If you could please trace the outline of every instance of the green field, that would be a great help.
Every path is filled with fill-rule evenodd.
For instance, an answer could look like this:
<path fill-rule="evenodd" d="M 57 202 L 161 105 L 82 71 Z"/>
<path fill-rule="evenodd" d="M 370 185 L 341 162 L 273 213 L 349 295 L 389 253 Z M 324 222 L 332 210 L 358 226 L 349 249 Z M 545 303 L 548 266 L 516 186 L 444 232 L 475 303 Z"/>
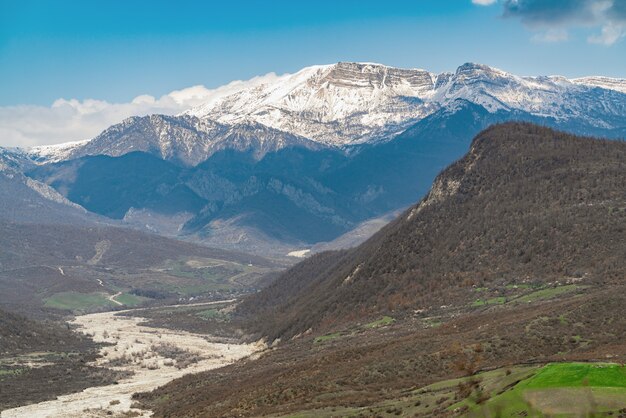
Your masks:
<path fill-rule="evenodd" d="M 179 260 L 166 260 L 158 270 L 167 274 L 171 278 L 150 284 L 150 286 L 162 291 L 174 293 L 183 296 L 194 296 L 208 292 L 223 291 L 246 288 L 255 284 L 259 277 L 271 270 L 271 269 L 222 260 L 203 258 L 195 258 Z"/>
<path fill-rule="evenodd" d="M 501 305 L 511 303 L 532 303 L 538 301 L 554 298 L 588 288 L 588 286 L 574 285 L 574 284 L 551 287 L 547 287 L 539 288 L 535 286 L 524 284 L 519 285 L 507 285 L 506 288 L 509 291 L 506 296 L 499 296 L 488 298 L 477 299 L 469 305 L 473 308 L 494 305 Z M 475 291 L 485 291 L 485 288 L 479 288 Z M 529 293 L 519 293 L 530 290 L 534 290 Z"/>
<path fill-rule="evenodd" d="M 525 388 L 571 387 L 591 386 L 616 387 L 626 388 L 626 368 L 616 364 L 591 363 L 555 363 L 547 366 L 540 370 L 530 381 L 525 384 Z"/>
<path fill-rule="evenodd" d="M 446 416 L 475 417 L 599 417 L 620 416 L 620 410 L 626 407 L 626 368 L 620 365 L 603 363 L 555 363 L 544 366 L 519 366 L 480 373 L 472 378 L 479 382 L 479 388 L 464 399 L 459 400 L 459 387 L 470 378 L 451 379 L 406 392 L 402 397 L 363 407 L 337 407 L 305 411 L 285 416 L 302 418 L 307 417 L 349 417 L 372 416 L 390 417 L 439 416 L 445 411 Z"/>
<path fill-rule="evenodd" d="M 108 295 L 104 293 L 89 293 L 67 292 L 55 293 L 50 297 L 45 299 L 45 306 L 47 307 L 64 310 L 69 310 L 75 312 L 87 312 L 107 307 L 119 306 L 108 299 Z"/>
<path fill-rule="evenodd" d="M 4 377 L 16 375 L 22 373 L 28 369 L 21 368 L 5 369 L 1 369 L 0 367 L 0 381 L 2 381 L 4 375 Z"/>
<path fill-rule="evenodd" d="M 244 271 L 243 266 L 234 263 L 216 262 L 212 265 L 189 265 L 189 262 L 181 261 L 173 262 L 168 266 L 168 272 L 173 275 L 179 277 L 201 279 L 216 283 L 221 282 L 232 276 Z"/>
<path fill-rule="evenodd" d="M 342 334 L 338 332 L 334 333 L 328 334 L 325 335 L 316 337 L 314 341 L 316 343 L 322 343 L 328 341 L 333 340 L 337 338 L 341 337 Z"/>
<path fill-rule="evenodd" d="M 470 406 L 469 416 L 480 416 L 486 414 L 505 416 L 553 416 L 573 417 L 578 416 L 587 416 L 592 413 L 601 416 L 626 408 L 626 368 L 622 365 L 602 363 L 554 363 L 541 368 L 529 378 L 523 380 L 513 387 L 500 393 L 490 393 L 488 400 L 479 406 L 470 399 L 461 403 Z"/>
<path fill-rule="evenodd" d="M 471 304 L 472 307 L 476 307 L 488 305 L 497 305 L 506 303 L 507 299 L 506 297 L 496 297 L 491 299 L 483 300 L 480 299 L 475 301 Z"/>
<path fill-rule="evenodd" d="M 226 321 L 230 319 L 230 316 L 218 309 L 206 309 L 195 313 L 195 317 L 196 316 L 204 320 L 209 320 Z"/>
<path fill-rule="evenodd" d="M 325 335 L 319 336 L 314 339 L 314 343 L 322 343 L 330 341 L 342 337 L 350 336 L 367 329 L 378 328 L 390 325 L 394 323 L 395 319 L 389 316 L 384 316 L 379 319 L 366 324 L 361 325 L 339 332 L 330 333 Z"/>
<path fill-rule="evenodd" d="M 109 300 L 110 294 L 99 292 L 89 293 L 67 292 L 59 292 L 45 299 L 45 306 L 51 308 L 71 311 L 77 314 L 91 312 L 101 310 L 107 308 L 113 308 L 121 306 Z M 135 307 L 150 299 L 126 293 L 123 293 L 114 299 L 127 307 Z"/>
<path fill-rule="evenodd" d="M 363 326 L 366 328 L 376 328 L 392 324 L 395 320 L 395 319 L 389 316 L 384 316 L 380 319 L 372 322 L 365 325 Z"/>
<path fill-rule="evenodd" d="M 566 285 L 557 287 L 541 289 L 531 293 L 527 294 L 515 299 L 515 302 L 530 303 L 539 300 L 552 298 L 567 293 L 576 291 L 584 288 L 587 286 L 569 285 Z"/>
<path fill-rule="evenodd" d="M 128 307 L 134 307 L 138 306 L 147 301 L 151 300 L 151 299 L 144 297 L 134 295 L 132 294 L 124 293 L 114 298 L 119 302 Z"/>

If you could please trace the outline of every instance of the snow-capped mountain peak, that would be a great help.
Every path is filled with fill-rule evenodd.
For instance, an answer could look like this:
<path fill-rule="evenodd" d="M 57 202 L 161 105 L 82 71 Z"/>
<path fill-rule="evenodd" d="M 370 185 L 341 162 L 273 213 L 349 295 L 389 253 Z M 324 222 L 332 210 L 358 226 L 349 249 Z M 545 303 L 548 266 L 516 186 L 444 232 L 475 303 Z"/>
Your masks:
<path fill-rule="evenodd" d="M 452 72 L 435 73 L 420 69 L 401 69 L 374 63 L 341 62 L 336 64 L 311 66 L 292 74 L 256 77 L 248 81 L 234 82 L 216 91 L 206 102 L 177 116 L 155 115 L 131 118 L 109 128 L 91 141 L 33 148 L 30 153 L 36 161 L 56 161 L 87 155 L 105 154 L 115 156 L 134 151 L 143 151 L 187 165 L 198 164 L 217 151 L 229 148 L 250 151 L 258 158 L 271 151 L 294 145 L 312 148 L 323 146 L 344 148 L 359 144 L 388 141 L 422 119 L 442 109 L 453 108 L 460 102 L 470 102 L 481 106 L 491 113 L 502 111 L 582 125 L 602 129 L 623 129 L 626 124 L 626 80 L 603 77 L 589 77 L 570 80 L 560 76 L 518 76 L 490 66 L 467 62 Z"/>
<path fill-rule="evenodd" d="M 37 193 L 41 197 L 50 201 L 73 207 L 84 213 L 84 208 L 70 201 L 56 190 L 48 185 L 26 176 L 23 172 L 35 166 L 34 165 L 28 154 L 19 149 L 0 147 L 0 181 L 5 187 L 8 182 L 12 183 L 11 187 L 15 187 L 22 190 L 26 187 Z"/>
<path fill-rule="evenodd" d="M 626 81 L 596 77 L 572 80 L 557 76 L 521 77 L 487 65 L 472 63 L 463 64 L 452 73 L 434 73 L 419 69 L 401 69 L 373 63 L 339 63 L 331 65 L 308 67 L 292 75 L 284 75 L 271 82 L 245 89 L 190 110 L 188 114 L 225 123 L 231 123 L 244 119 L 289 132 L 332 146 L 343 146 L 388 139 L 401 132 L 410 124 L 460 99 L 483 105 L 488 111 L 516 110 L 543 117 L 547 115 L 560 119 L 575 117 L 587 117 L 592 125 L 600 126 L 604 122 L 596 120 L 595 112 L 600 111 L 593 88 L 599 87 L 610 92 L 626 93 Z M 601 104 L 611 112 L 620 113 L 625 98 L 614 98 L 618 103 Z"/>
<path fill-rule="evenodd" d="M 225 123 L 231 123 L 244 119 L 252 120 L 277 129 L 287 131 L 328 145 L 348 145 L 386 136 L 389 125 L 401 124 L 424 116 L 427 112 L 423 105 L 423 100 L 432 94 L 436 75 L 423 70 L 409 70 L 368 63 L 338 63 L 330 65 L 308 67 L 292 75 L 286 75 L 273 82 L 242 91 L 190 110 L 188 114 Z"/>

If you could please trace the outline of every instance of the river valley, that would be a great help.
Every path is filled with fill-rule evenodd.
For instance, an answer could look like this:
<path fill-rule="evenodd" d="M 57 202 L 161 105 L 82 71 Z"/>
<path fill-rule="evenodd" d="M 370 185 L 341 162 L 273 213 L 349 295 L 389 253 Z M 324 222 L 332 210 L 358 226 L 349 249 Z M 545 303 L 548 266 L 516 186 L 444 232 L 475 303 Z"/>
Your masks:
<path fill-rule="evenodd" d="M 149 391 L 183 375 L 199 372 L 224 366 L 252 354 L 261 347 L 253 344 L 218 343 L 210 341 L 208 336 L 182 331 L 144 326 L 145 319 L 133 316 L 119 316 L 120 311 L 113 311 L 77 316 L 71 323 L 75 325 L 79 331 L 92 337 L 94 341 L 108 343 L 100 352 L 102 356 L 96 360 L 95 365 L 130 372 L 130 376 L 121 380 L 116 384 L 89 388 L 81 392 L 58 397 L 57 399 L 3 411 L 0 416 L 4 418 L 25 417 L 111 417 L 150 416 L 152 412 L 132 408 L 132 397 L 133 393 Z"/>

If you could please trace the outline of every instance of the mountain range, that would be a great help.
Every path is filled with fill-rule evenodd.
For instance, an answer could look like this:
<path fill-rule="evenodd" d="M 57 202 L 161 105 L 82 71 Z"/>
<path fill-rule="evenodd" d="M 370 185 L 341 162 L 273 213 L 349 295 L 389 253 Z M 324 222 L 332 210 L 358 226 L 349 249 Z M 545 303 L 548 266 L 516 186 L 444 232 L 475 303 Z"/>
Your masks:
<path fill-rule="evenodd" d="M 484 65 L 469 63 L 462 65 L 454 72 L 434 73 L 419 69 L 401 69 L 373 63 L 338 63 L 331 65 L 312 66 L 259 85 L 254 82 L 242 83 L 237 91 L 214 96 L 206 103 L 173 117 L 158 115 L 131 118 L 109 128 L 92 140 L 51 146 L 34 147 L 31 151 L 32 158 L 42 161 L 56 161 L 88 155 L 106 155 L 117 156 L 134 151 L 144 151 L 183 165 L 197 165 L 221 149 L 254 150 L 257 158 L 275 150 L 292 146 L 316 147 L 313 143 L 344 148 L 354 145 L 380 142 L 391 139 L 415 123 L 443 108 L 453 108 L 458 100 L 468 101 L 483 107 L 492 113 L 502 110 L 522 112 L 533 116 L 554 118 L 557 124 L 578 123 L 600 131 L 624 130 L 624 95 L 626 91 L 626 80 L 603 77 L 566 78 L 561 76 L 521 77 Z"/>
<path fill-rule="evenodd" d="M 464 154 L 473 136 L 491 124 L 513 120 L 528 121 L 582 134 L 622 139 L 626 134 L 626 80 L 597 77 L 570 79 L 562 77 L 520 77 L 485 65 L 465 64 L 452 73 L 433 73 L 425 70 L 396 68 L 370 63 L 340 63 L 331 65 L 315 66 L 262 83 L 250 82 L 176 116 L 156 115 L 133 117 L 111 127 L 89 141 L 13 151 L 18 159 L 30 161 L 22 171 L 30 178 L 54 188 L 59 194 L 88 211 L 154 232 L 257 253 L 285 254 L 291 250 L 311 248 L 314 244 L 333 241 L 363 223 L 408 206 L 424 194 L 438 171 Z"/>

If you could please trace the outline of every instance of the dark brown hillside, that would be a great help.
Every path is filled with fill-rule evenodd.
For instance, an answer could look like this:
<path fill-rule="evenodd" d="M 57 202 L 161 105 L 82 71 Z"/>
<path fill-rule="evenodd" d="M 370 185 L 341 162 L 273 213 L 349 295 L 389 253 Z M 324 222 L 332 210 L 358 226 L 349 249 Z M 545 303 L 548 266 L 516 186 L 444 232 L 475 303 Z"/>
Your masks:
<path fill-rule="evenodd" d="M 236 363 L 227 367 L 178 379 L 150 393 L 136 395 L 136 399 L 155 412 L 156 417 L 313 416 L 333 417 L 338 416 L 370 417 L 375 416 L 422 416 L 435 417 L 464 416 L 446 408 L 459 399 L 444 399 L 442 404 L 430 403 L 431 414 L 416 414 L 401 410 L 384 408 L 387 413 L 377 413 L 369 407 L 385 400 L 403 400 L 424 385 L 463 374 L 458 368 L 469 353 L 479 349 L 481 358 L 476 367 L 488 369 L 524 363 L 543 363 L 553 361 L 587 361 L 591 360 L 624 362 L 626 358 L 626 343 L 623 338 L 626 328 L 626 319 L 622 313 L 626 292 L 624 285 L 587 288 L 584 292 L 532 303 L 509 303 L 483 308 L 465 309 L 460 316 L 458 308 L 437 312 L 435 316 L 406 318 L 391 325 L 375 328 L 353 325 L 322 338 L 300 338 L 286 342 L 265 353 L 259 359 Z M 351 413 L 341 414 L 342 407 L 353 407 Z"/>
<path fill-rule="evenodd" d="M 487 129 L 476 137 L 467 155 L 440 174 L 426 197 L 360 247 L 344 254 L 328 254 L 309 260 L 287 272 L 271 287 L 247 299 L 240 307 L 241 314 L 257 318 L 251 327 L 272 338 L 293 336 L 312 328 L 314 332 L 384 313 L 399 313 L 471 301 L 473 287 L 562 280 L 578 276 L 588 282 L 603 283 L 624 279 L 626 270 L 626 143 L 579 137 L 528 124 L 508 123 Z M 278 306 L 268 313 L 267 306 Z"/>
<path fill-rule="evenodd" d="M 77 333 L 72 332 L 61 325 L 57 323 L 49 322 L 37 322 L 15 314 L 0 310 L 0 356 L 10 355 L 14 355 L 27 352 L 44 351 L 63 351 L 80 350 L 76 347 L 84 348 L 82 347 L 92 348 L 96 346 L 91 340 Z"/>
<path fill-rule="evenodd" d="M 528 124 L 505 124 L 488 129 L 476 138 L 469 153 L 438 176 L 430 195 L 360 247 L 346 252 L 319 254 L 290 269 L 271 286 L 241 303 L 239 310 L 249 329 L 283 342 L 255 359 L 196 375 L 188 375 L 150 393 L 136 395 L 136 399 L 160 417 L 249 416 L 281 416 L 308 410 L 303 416 L 341 416 L 341 408 L 350 407 L 350 416 L 463 416 L 448 409 L 458 398 L 432 400 L 425 415 L 387 407 L 381 415 L 369 407 L 386 400 L 402 400 L 422 386 L 477 370 L 554 361 L 624 361 L 626 354 L 624 305 L 626 268 L 626 145 L 622 143 L 575 137 Z"/>
<path fill-rule="evenodd" d="M 242 253 L 211 248 L 126 228 L 103 226 L 77 226 L 57 224 L 28 224 L 0 222 L 0 240 L 3 250 L 0 254 L 0 268 L 9 269 L 46 262 L 66 263 L 81 260 L 87 261 L 94 256 L 94 249 L 97 243 L 108 243 L 103 251 L 98 263 L 110 267 L 138 268 L 158 262 L 168 258 L 175 258 L 181 255 L 209 257 L 245 263 L 253 262 L 265 266 L 272 265 L 267 259 Z"/>

